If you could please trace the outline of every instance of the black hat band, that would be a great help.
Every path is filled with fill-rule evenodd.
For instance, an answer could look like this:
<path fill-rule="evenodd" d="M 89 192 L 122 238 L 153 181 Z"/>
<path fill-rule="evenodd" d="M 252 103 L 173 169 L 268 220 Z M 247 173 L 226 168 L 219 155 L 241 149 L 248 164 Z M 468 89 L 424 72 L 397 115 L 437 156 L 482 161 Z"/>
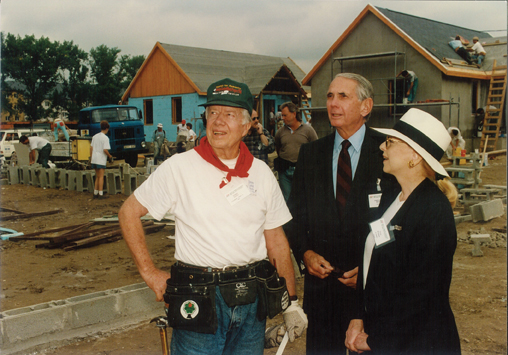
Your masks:
<path fill-rule="evenodd" d="M 433 141 L 427 136 L 419 130 L 403 121 L 398 121 L 395 125 L 393 129 L 403 134 L 418 144 L 430 154 L 438 161 L 441 159 L 445 151 L 440 147 Z"/>

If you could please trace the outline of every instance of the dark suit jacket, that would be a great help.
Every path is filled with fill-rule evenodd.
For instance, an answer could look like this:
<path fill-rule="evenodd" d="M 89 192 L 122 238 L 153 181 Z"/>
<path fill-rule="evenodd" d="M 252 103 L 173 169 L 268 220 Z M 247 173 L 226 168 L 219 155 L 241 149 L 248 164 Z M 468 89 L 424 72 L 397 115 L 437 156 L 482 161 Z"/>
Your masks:
<path fill-rule="evenodd" d="M 312 250 L 321 255 L 333 265 L 347 271 L 357 267 L 360 261 L 360 240 L 369 233 L 368 222 L 371 218 L 370 214 L 373 209 L 369 208 L 368 195 L 377 192 L 377 180 L 387 175 L 383 173 L 382 152 L 379 148 L 385 137 L 371 129 L 367 128 L 350 194 L 348 199 L 344 218 L 340 218 L 335 198 L 332 173 L 333 150 L 335 133 L 331 134 L 316 141 L 302 145 L 297 163 L 290 197 L 288 203 L 293 219 L 285 227 L 292 250 L 298 263 L 302 260 L 303 254 L 308 250 Z M 329 316 L 335 319 L 334 323 L 341 323 L 340 334 L 334 333 L 333 338 L 340 338 L 355 310 L 357 295 L 355 291 L 339 282 L 336 277 L 328 277 L 323 280 L 310 275 L 305 275 L 304 308 L 309 317 L 309 332 L 311 329 L 313 320 L 320 321 Z M 327 328 L 329 323 L 322 326 Z"/>
<path fill-rule="evenodd" d="M 359 307 L 363 314 L 365 331 L 369 336 L 367 341 L 374 354 L 460 354 L 460 343 L 454 317 L 449 304 L 449 290 L 452 274 L 453 255 L 457 244 L 457 234 L 452 209 L 448 200 L 433 182 L 426 179 L 412 192 L 391 221 L 391 226 L 397 226 L 394 232 L 394 241 L 374 249 L 371 258 L 365 289 L 363 291 L 363 261 L 360 267 L 358 286 L 363 302 Z M 384 192 L 376 219 L 381 217 L 399 193 L 400 188 Z"/>

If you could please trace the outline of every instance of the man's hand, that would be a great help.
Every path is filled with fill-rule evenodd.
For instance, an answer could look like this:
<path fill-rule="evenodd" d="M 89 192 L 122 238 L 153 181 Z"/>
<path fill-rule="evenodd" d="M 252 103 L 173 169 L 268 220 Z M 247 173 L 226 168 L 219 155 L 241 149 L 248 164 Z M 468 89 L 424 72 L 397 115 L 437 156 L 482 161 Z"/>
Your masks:
<path fill-rule="evenodd" d="M 363 320 L 359 319 L 352 319 L 346 332 L 346 337 L 345 344 L 348 349 L 354 352 L 361 353 L 360 349 L 358 349 L 355 342 L 360 334 L 365 334 L 364 329 Z"/>
<path fill-rule="evenodd" d="M 303 256 L 303 260 L 308 272 L 312 275 L 323 279 L 329 276 L 333 269 L 329 262 L 320 255 L 311 250 L 307 250 Z"/>
<path fill-rule="evenodd" d="M 307 317 L 297 300 L 291 301 L 291 305 L 283 312 L 283 316 L 285 324 L 288 334 L 290 342 L 293 342 L 296 338 L 301 336 L 304 331 L 307 327 L 308 323 Z"/>
<path fill-rule="evenodd" d="M 357 281 L 358 267 L 344 273 L 343 276 L 338 279 L 339 281 L 345 285 L 354 289 L 356 289 L 357 283 Z"/>
<path fill-rule="evenodd" d="M 171 278 L 170 273 L 155 268 L 147 272 L 143 272 L 141 275 L 147 286 L 155 292 L 156 296 L 156 301 L 159 302 L 163 301 L 163 296 L 167 287 L 166 283 L 167 279 Z"/>
<path fill-rule="evenodd" d="M 263 134 L 263 128 L 261 124 L 259 122 L 255 127 L 259 135 L 260 133 L 260 135 Z"/>
<path fill-rule="evenodd" d="M 282 323 L 281 324 L 273 326 L 265 330 L 265 343 L 264 347 L 266 348 L 270 348 L 279 346 L 281 343 L 283 338 L 286 331 L 285 325 L 286 324 Z"/>
<path fill-rule="evenodd" d="M 111 164 L 112 162 L 113 164 L 114 158 L 113 156 L 109 156 L 108 159 L 108 160 Z"/>

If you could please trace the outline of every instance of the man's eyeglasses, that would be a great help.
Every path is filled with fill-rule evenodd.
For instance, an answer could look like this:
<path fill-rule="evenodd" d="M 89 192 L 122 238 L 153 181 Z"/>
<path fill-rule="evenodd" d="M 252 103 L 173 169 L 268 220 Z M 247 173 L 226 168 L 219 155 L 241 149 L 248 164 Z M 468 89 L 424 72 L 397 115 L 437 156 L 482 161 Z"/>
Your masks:
<path fill-rule="evenodd" d="M 259 120 L 259 117 L 253 117 L 250 119 L 255 120 Z"/>

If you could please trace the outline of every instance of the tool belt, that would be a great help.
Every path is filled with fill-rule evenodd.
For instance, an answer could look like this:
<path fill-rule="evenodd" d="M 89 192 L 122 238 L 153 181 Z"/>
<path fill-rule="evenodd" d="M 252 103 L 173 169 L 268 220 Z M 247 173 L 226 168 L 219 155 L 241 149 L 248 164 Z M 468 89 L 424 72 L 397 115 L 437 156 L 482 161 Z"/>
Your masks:
<path fill-rule="evenodd" d="M 274 170 L 280 173 L 282 173 L 284 172 L 291 167 L 295 167 L 296 165 L 297 164 L 292 162 L 279 157 L 278 157 L 274 159 Z"/>
<path fill-rule="evenodd" d="M 166 305 L 166 311 L 169 325 L 176 329 L 188 330 L 200 333 L 215 334 L 217 327 L 217 316 L 215 306 L 215 294 L 217 286 L 228 307 L 234 307 L 254 303 L 258 297 L 257 319 L 261 320 L 268 316 L 272 318 L 288 307 L 289 299 L 285 279 L 278 276 L 276 269 L 266 260 L 239 267 L 231 267 L 216 269 L 190 265 L 177 261 L 171 268 L 171 278 L 167 280 L 167 286 L 164 298 Z"/>

